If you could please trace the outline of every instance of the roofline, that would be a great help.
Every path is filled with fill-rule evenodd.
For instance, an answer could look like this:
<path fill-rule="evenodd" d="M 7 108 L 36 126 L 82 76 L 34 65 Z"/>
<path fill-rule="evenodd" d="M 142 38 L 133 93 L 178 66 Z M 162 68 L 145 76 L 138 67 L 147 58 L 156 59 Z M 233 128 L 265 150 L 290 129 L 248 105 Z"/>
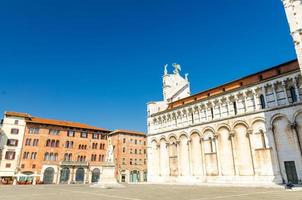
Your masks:
<path fill-rule="evenodd" d="M 142 132 L 141 132 L 126 130 L 116 129 L 118 130 L 115 130 L 110 133 L 109 132 L 109 136 L 117 134 L 121 134 L 134 135 L 142 136 L 146 137 L 146 134 Z"/>
<path fill-rule="evenodd" d="M 233 80 L 224 84 L 205 90 L 202 91 L 184 98 L 178 100 L 170 103 L 168 104 L 168 108 L 165 110 L 170 110 L 170 109 L 179 107 L 179 105 L 177 106 L 171 106 L 176 103 L 182 102 L 188 99 L 193 98 L 204 93 L 207 93 L 213 90 L 218 89 L 225 86 L 235 83 L 240 81 L 251 77 L 256 75 L 260 75 L 266 72 L 276 69 L 285 65 L 291 64 L 298 61 L 297 59 L 293 59 L 291 60 L 286 62 L 267 69 L 265 69 L 261 71 L 248 75 L 238 79 Z M 291 71 L 284 73 L 285 74 L 295 70 L 291 70 Z M 233 90 L 228 90 L 231 91 Z"/>
<path fill-rule="evenodd" d="M 37 117 L 31 116 L 31 115 L 27 113 L 15 112 L 6 112 L 4 113 L 6 116 L 10 116 L 23 117 L 25 118 L 26 123 L 31 124 L 40 124 L 57 126 L 64 127 L 74 128 L 90 130 L 99 131 L 111 132 L 111 130 L 109 130 L 102 128 L 95 127 L 87 124 L 83 124 L 78 122 L 73 122 L 69 121 L 52 119 Z M 31 121 L 35 119 L 45 120 L 49 122 L 47 122 Z M 60 123 L 67 123 L 65 124 L 58 124 Z M 71 124 L 68 124 L 69 123 Z"/>

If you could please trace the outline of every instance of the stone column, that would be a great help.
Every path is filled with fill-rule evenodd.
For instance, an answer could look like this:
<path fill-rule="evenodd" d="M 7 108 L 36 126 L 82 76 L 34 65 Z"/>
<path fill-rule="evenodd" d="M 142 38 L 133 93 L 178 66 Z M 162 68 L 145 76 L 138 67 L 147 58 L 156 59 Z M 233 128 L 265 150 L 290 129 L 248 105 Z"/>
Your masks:
<path fill-rule="evenodd" d="M 191 147 L 192 147 L 191 143 L 191 139 L 189 137 L 187 141 L 188 149 L 188 156 L 189 162 L 188 160 L 189 168 L 189 172 L 192 177 L 193 172 L 192 167 L 192 152 Z"/>
<path fill-rule="evenodd" d="M 276 83 L 273 83 L 271 84 L 274 96 L 275 104 L 276 108 L 278 105 L 278 101 L 276 93 L 275 86 Z"/>
<path fill-rule="evenodd" d="M 298 87 L 298 82 L 294 77 L 293 82 L 294 86 L 297 98 L 297 102 L 300 102 L 301 101 Z"/>
<path fill-rule="evenodd" d="M 205 109 L 206 121 L 208 121 L 208 107 L 209 106 L 205 105 Z"/>
<path fill-rule="evenodd" d="M 203 171 L 203 175 L 206 176 L 207 174 L 206 169 L 206 165 L 204 151 L 204 141 L 203 143 L 204 139 L 205 138 L 200 138 L 201 148 L 202 162 Z"/>
<path fill-rule="evenodd" d="M 247 112 L 247 100 L 246 102 L 247 98 L 247 96 L 244 92 L 242 95 L 243 99 L 244 109 L 245 112 Z"/>
<path fill-rule="evenodd" d="M 232 130 L 229 135 L 229 139 L 231 144 L 232 153 L 233 163 L 234 175 L 239 175 L 239 170 L 236 165 L 236 159 L 237 161 L 234 147 L 234 139 L 233 139 L 235 135 L 235 134 Z"/>
<path fill-rule="evenodd" d="M 256 102 L 257 96 L 257 92 L 255 91 L 252 92 L 253 96 L 254 110 L 254 111 L 259 110 L 259 107 L 257 101 Z"/>
<path fill-rule="evenodd" d="M 219 137 L 218 134 L 215 134 L 214 137 L 215 148 L 217 161 L 218 175 L 221 176 L 222 174 L 221 164 L 219 152 L 218 137 Z"/>
<path fill-rule="evenodd" d="M 160 144 L 157 144 L 156 147 L 156 152 L 158 159 L 157 167 L 158 171 L 157 169 L 158 173 L 157 176 L 161 176 L 161 161 L 162 163 L 161 159 L 160 148 Z"/>
<path fill-rule="evenodd" d="M 178 139 L 176 142 L 177 152 L 178 156 L 177 154 L 178 158 L 177 160 L 178 164 L 177 162 L 178 166 L 178 176 L 181 176 L 182 175 L 181 166 L 180 161 L 181 163 L 180 154 L 180 142 Z"/>
<path fill-rule="evenodd" d="M 255 158 L 255 155 L 253 150 L 250 136 L 253 132 L 253 131 L 254 130 L 251 129 L 247 130 L 247 132 L 246 136 L 247 136 L 250 148 L 250 152 L 252 164 L 253 171 L 253 175 L 255 175 L 255 162 L 254 164 L 255 160 L 254 162 Z"/>
<path fill-rule="evenodd" d="M 286 103 L 288 106 L 289 102 L 289 101 L 287 93 L 285 81 L 283 81 L 282 84 L 283 91 L 286 98 Z"/>

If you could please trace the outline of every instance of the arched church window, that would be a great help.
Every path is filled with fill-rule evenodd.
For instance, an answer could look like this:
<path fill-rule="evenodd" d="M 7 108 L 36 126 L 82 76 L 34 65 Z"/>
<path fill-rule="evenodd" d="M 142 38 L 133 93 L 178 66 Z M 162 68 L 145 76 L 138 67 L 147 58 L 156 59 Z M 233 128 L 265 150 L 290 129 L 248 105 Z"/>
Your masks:
<path fill-rule="evenodd" d="M 290 87 L 289 91 L 290 89 L 291 100 L 292 98 L 292 103 L 297 102 L 297 95 L 295 91 L 295 88 L 294 87 Z"/>
<path fill-rule="evenodd" d="M 212 106 L 211 108 L 211 114 L 213 120 L 214 118 L 214 110 Z"/>
<path fill-rule="evenodd" d="M 237 109 L 237 105 L 235 101 L 233 102 L 234 114 L 237 115 L 238 111 Z"/>
<path fill-rule="evenodd" d="M 266 107 L 264 96 L 262 93 L 260 96 L 260 100 L 261 108 L 263 109 L 267 108 Z"/>

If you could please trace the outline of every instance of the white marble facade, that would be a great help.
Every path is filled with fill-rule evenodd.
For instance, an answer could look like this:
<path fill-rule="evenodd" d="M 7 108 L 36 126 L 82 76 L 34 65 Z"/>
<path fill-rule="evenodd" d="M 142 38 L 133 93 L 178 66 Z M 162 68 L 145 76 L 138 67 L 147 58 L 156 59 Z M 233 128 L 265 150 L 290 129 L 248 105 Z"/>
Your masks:
<path fill-rule="evenodd" d="M 232 90 L 210 97 L 172 108 L 167 110 L 169 103 L 163 108 L 163 102 L 153 102 L 148 104 L 148 181 L 153 182 L 211 183 L 270 184 L 292 181 L 301 183 L 302 179 L 302 100 L 301 75 L 297 66 L 297 70 L 277 76 L 272 79 L 265 80 L 239 89 Z M 293 165 L 296 170 L 296 179 L 292 180 L 294 175 L 288 173 L 294 172 Z M 181 76 L 175 73 L 170 76 Z"/>

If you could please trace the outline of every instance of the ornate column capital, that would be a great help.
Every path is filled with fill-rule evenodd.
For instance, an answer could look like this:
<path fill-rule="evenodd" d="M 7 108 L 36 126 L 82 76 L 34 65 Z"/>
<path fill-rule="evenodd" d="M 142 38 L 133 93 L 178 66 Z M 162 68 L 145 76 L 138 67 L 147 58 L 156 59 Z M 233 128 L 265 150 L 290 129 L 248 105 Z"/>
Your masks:
<path fill-rule="evenodd" d="M 290 124 L 291 129 L 296 129 L 297 128 L 297 124 L 298 123 L 294 122 Z"/>
<path fill-rule="evenodd" d="M 169 147 L 170 145 L 170 143 L 168 142 L 166 142 L 166 147 Z"/>
<path fill-rule="evenodd" d="M 228 139 L 231 140 L 231 138 L 235 136 L 235 132 L 231 131 L 229 134 L 229 135 Z"/>

